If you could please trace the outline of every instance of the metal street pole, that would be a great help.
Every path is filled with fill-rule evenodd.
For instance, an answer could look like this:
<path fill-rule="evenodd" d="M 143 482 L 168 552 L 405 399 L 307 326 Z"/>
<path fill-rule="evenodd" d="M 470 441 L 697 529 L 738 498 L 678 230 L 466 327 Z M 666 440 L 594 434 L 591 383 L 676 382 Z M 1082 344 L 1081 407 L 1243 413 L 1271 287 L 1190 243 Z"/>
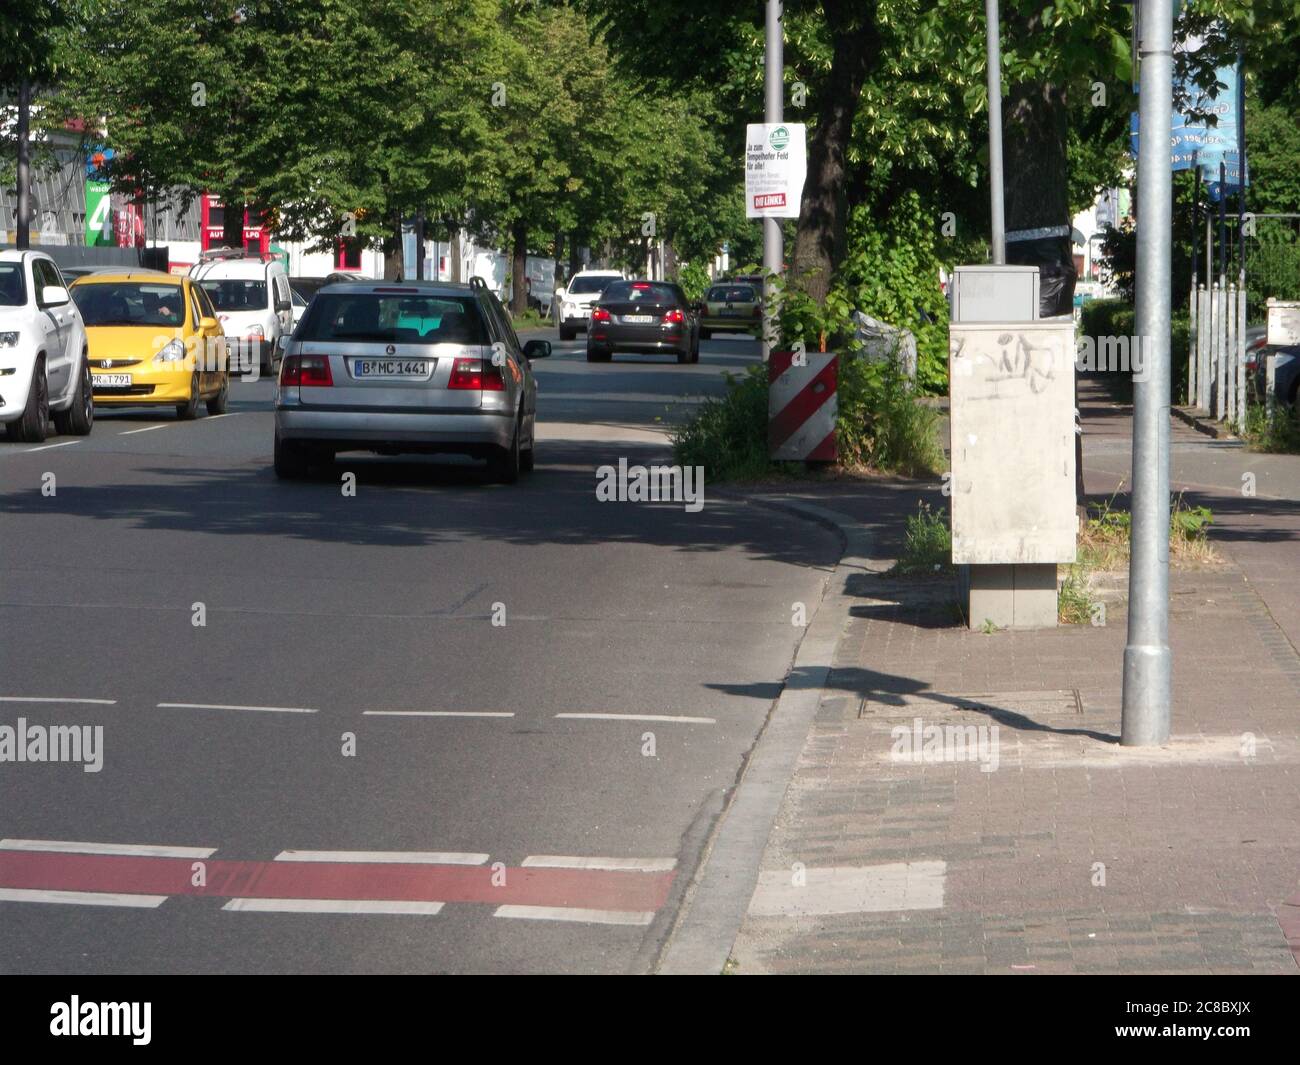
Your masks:
<path fill-rule="evenodd" d="M 29 231 L 31 222 L 29 135 L 31 95 L 31 83 L 25 76 L 20 80 L 16 136 L 17 140 L 17 230 L 15 244 L 16 249 L 28 249 L 30 245 Z"/>
<path fill-rule="evenodd" d="M 1237 111 L 1238 151 L 1238 242 L 1239 288 L 1244 294 L 1246 282 L 1246 245 L 1245 216 L 1247 208 L 1247 151 L 1245 113 L 1245 103 L 1246 85 L 1243 53 L 1239 46 L 1238 55 L 1238 88 Z"/>
<path fill-rule="evenodd" d="M 766 0 L 765 95 L 765 122 L 770 124 L 783 122 L 783 44 L 781 0 Z M 783 238 L 780 219 L 768 217 L 763 219 L 763 271 L 766 276 L 782 276 L 784 263 Z M 776 328 L 777 309 L 774 288 L 769 282 L 766 289 L 762 354 L 764 362 L 769 360 Z"/>
<path fill-rule="evenodd" d="M 1144 355 L 1141 375 L 1135 375 L 1130 583 L 1130 607 L 1124 656 L 1121 743 L 1127 746 L 1160 745 L 1169 738 L 1172 691 L 1172 658 L 1168 640 L 1169 453 L 1172 180 L 1169 153 L 1172 99 L 1172 0 L 1144 0 L 1140 6 L 1139 51 L 1140 68 L 1137 251 L 1136 276 L 1136 325 Z"/>
<path fill-rule="evenodd" d="M 1003 175 L 1000 52 L 1000 26 L 998 0 L 985 0 L 986 20 L 987 83 L 988 105 L 991 215 L 991 247 L 993 264 L 1004 264 L 1006 260 Z"/>

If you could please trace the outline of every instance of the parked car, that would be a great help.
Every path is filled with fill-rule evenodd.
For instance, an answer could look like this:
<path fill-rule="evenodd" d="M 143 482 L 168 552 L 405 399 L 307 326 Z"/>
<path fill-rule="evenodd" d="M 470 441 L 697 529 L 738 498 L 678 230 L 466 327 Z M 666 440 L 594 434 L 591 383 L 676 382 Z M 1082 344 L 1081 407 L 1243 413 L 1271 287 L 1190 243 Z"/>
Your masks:
<path fill-rule="evenodd" d="M 592 306 L 597 301 L 607 285 L 622 278 L 618 271 L 598 270 L 584 270 L 574 274 L 565 286 L 556 290 L 553 304 L 561 341 L 573 340 L 579 331 L 587 331 Z"/>
<path fill-rule="evenodd" d="M 705 295 L 700 324 L 700 337 L 707 340 L 713 332 L 739 332 L 752 334 L 761 331 L 762 319 L 761 289 L 749 283 L 740 284 L 728 282 L 710 287 Z"/>
<path fill-rule="evenodd" d="M 1251 368 L 1251 378 L 1256 398 L 1262 403 L 1266 395 L 1267 355 L 1275 355 L 1275 371 L 1274 378 L 1275 396 L 1283 403 L 1296 408 L 1300 401 L 1300 345 L 1288 346 L 1265 346 L 1259 349 L 1257 363 Z"/>
<path fill-rule="evenodd" d="M 280 478 L 306 477 L 313 461 L 331 460 L 340 451 L 368 450 L 379 453 L 456 453 L 487 459 L 493 476 L 509 484 L 534 467 L 537 388 L 529 360 L 550 356 L 550 342 L 534 339 L 522 347 L 498 298 L 477 278 L 469 284 L 371 281 L 330 284 L 317 292 L 296 332 L 282 342 L 283 356 L 275 401 L 274 468 Z"/>
<path fill-rule="evenodd" d="M 88 265 L 83 264 L 79 265 L 59 267 L 61 275 L 70 284 L 78 278 L 98 273 L 105 273 L 118 272 L 128 268 L 120 264 L 116 265 Z"/>
<path fill-rule="evenodd" d="M 223 249 L 215 252 L 205 252 L 202 261 L 191 268 L 189 276 L 207 292 L 217 312 L 224 334 L 233 341 L 232 352 L 237 350 L 240 356 L 239 369 L 251 369 L 254 359 L 265 375 L 273 372 L 279 337 L 292 332 L 292 299 L 287 273 L 280 258 L 250 254 L 240 249 Z"/>
<path fill-rule="evenodd" d="M 88 275 L 74 282 L 70 292 L 85 321 L 95 401 L 104 406 L 172 406 L 180 419 L 194 419 L 202 402 L 210 415 L 224 414 L 228 403 L 229 379 L 224 335 L 215 309 L 204 290 L 187 277 L 143 269 Z"/>
<path fill-rule="evenodd" d="M 0 250 L 0 419 L 10 440 L 38 443 L 47 438 L 51 417 L 58 432 L 84 436 L 90 432 L 94 422 L 94 400 L 87 360 L 87 338 L 82 318 L 52 257 L 35 251 Z"/>
<path fill-rule="evenodd" d="M 587 362 L 610 361 L 614 352 L 661 353 L 676 354 L 678 363 L 699 362 L 700 319 L 697 306 L 690 303 L 679 285 L 671 282 L 637 280 L 621 281 L 609 283 L 592 309 L 586 350 Z"/>
<path fill-rule="evenodd" d="M 296 287 L 290 283 L 292 328 L 296 328 L 310 301 L 310 296 L 306 296 Z"/>

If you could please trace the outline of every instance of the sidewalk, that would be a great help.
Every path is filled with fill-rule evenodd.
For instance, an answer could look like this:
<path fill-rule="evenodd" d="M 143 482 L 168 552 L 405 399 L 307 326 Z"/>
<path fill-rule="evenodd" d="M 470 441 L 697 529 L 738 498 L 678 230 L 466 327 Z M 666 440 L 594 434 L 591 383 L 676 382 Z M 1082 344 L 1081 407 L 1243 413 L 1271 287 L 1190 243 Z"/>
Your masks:
<path fill-rule="evenodd" d="M 942 508 L 939 488 L 899 482 L 841 482 L 785 493 L 849 515 L 874 534 L 872 572 L 847 576 L 852 604 L 844 617 L 830 677 L 765 849 L 756 889 L 731 955 L 733 972 L 1061 973 L 1080 972 L 1300 972 L 1300 657 L 1295 646 L 1300 510 L 1294 499 L 1232 491 L 1240 481 L 1217 443 L 1176 422 L 1175 450 L 1215 472 L 1196 493 L 1223 522 L 1212 535 L 1225 559 L 1223 566 L 1171 572 L 1171 638 L 1175 674 L 1174 737 L 1165 749 L 1131 749 L 1118 746 L 1125 604 L 1110 603 L 1105 625 L 985 635 L 957 625 L 948 583 L 904 581 L 882 576 L 901 541 L 901 519 L 923 498 Z M 1089 495 L 1110 496 L 1125 465 L 1129 413 L 1091 394 L 1085 404 L 1085 471 Z M 984 743 L 975 752 L 950 746 L 960 737 Z M 950 743 L 943 761 L 929 744 L 936 735 Z M 1261 465 L 1238 449 L 1231 462 Z"/>

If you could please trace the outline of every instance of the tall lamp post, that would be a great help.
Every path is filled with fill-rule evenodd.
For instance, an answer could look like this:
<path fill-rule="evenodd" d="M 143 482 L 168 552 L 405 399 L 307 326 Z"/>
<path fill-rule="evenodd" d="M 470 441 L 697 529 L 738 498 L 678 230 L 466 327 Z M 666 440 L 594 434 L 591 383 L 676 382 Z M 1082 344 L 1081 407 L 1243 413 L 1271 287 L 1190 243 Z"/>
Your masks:
<path fill-rule="evenodd" d="M 1132 746 L 1164 744 L 1169 738 L 1172 694 L 1172 658 L 1168 638 L 1170 328 L 1171 302 L 1171 171 L 1169 153 L 1172 100 L 1172 0 L 1143 0 L 1138 9 L 1140 78 L 1136 292 L 1136 327 L 1144 349 L 1143 373 L 1134 377 L 1133 476 L 1128 632 L 1124 655 L 1121 742 Z"/>
<path fill-rule="evenodd" d="M 766 0 L 765 57 L 765 123 L 772 124 L 783 122 L 783 45 L 781 0 Z M 775 293 L 770 278 L 782 275 L 784 263 L 783 238 L 780 219 L 766 216 L 763 220 L 763 270 L 767 278 L 762 345 L 763 362 L 768 361 L 773 344 L 777 317 Z"/>

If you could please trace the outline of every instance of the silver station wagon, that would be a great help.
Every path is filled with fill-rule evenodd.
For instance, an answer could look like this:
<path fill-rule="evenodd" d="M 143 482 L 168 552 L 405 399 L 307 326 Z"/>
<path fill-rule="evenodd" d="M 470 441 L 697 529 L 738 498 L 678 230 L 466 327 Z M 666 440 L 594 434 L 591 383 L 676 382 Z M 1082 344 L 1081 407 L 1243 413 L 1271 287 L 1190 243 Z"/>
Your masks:
<path fill-rule="evenodd" d="M 293 334 L 281 341 L 283 357 L 275 400 L 274 467 L 279 478 L 306 477 L 313 461 L 328 461 L 338 452 L 366 450 L 390 456 L 401 453 L 455 453 L 486 459 L 493 478 L 510 484 L 534 466 L 537 386 L 529 360 L 550 355 L 550 342 L 535 339 L 522 346 L 502 305 L 478 277 L 469 283 L 353 281 L 326 285 L 318 291 Z"/>

